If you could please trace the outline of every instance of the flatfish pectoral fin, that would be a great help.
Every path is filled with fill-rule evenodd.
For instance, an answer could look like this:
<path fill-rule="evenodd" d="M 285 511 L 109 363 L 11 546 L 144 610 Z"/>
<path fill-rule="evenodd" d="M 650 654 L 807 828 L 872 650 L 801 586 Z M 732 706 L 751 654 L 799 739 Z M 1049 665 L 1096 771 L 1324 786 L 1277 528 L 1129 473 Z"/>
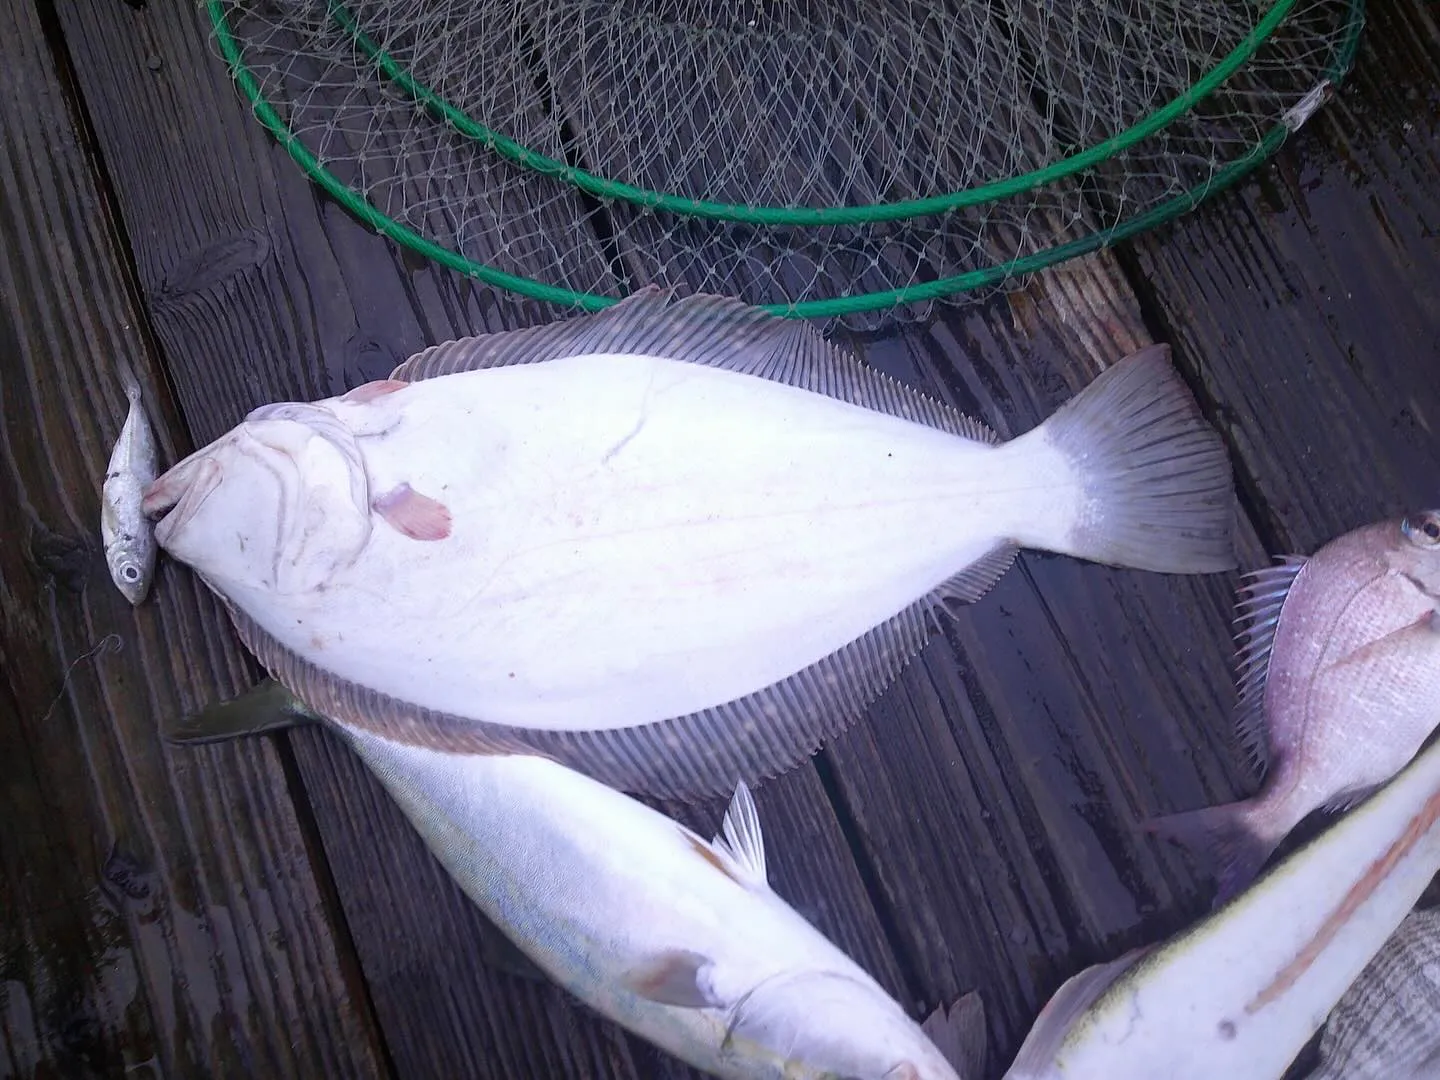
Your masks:
<path fill-rule="evenodd" d="M 452 528 L 452 514 L 444 503 L 414 490 L 408 482 L 403 482 L 394 488 L 375 497 L 370 506 L 389 526 L 410 539 L 420 541 L 439 541 L 449 536 Z"/>

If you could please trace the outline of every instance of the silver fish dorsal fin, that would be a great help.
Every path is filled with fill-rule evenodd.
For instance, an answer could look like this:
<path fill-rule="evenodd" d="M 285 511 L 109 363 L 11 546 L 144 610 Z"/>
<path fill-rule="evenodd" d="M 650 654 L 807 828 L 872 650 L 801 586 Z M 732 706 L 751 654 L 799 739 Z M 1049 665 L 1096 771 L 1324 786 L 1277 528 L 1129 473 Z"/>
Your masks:
<path fill-rule="evenodd" d="M 749 884 L 758 888 L 768 887 L 763 837 L 756 806 L 748 787 L 743 780 L 737 784 L 733 798 L 722 822 L 721 833 L 716 836 L 713 843 L 736 864 Z"/>
<path fill-rule="evenodd" d="M 1112 985 L 1151 950 L 1147 947 L 1133 950 L 1111 962 L 1095 965 L 1085 969 L 1064 982 L 1042 1009 L 1006 1076 L 1007 1080 L 1028 1080 L 1033 1077 L 1048 1077 L 1050 1068 L 1072 1028 Z"/>
<path fill-rule="evenodd" d="M 1263 704 L 1271 657 L 1282 608 L 1298 575 L 1309 560 L 1304 556 L 1283 555 L 1275 565 L 1244 574 L 1236 598 L 1236 673 L 1238 696 L 1236 719 L 1237 737 L 1254 764 L 1262 771 L 1268 767 L 1268 748 Z"/>
<path fill-rule="evenodd" d="M 826 341 L 813 326 L 799 319 L 786 319 L 732 298 L 703 294 L 679 298 L 670 290 L 650 285 L 602 312 L 581 315 L 541 326 L 460 339 L 428 348 L 403 361 L 390 378 L 413 382 L 465 371 L 541 362 L 565 357 L 603 353 L 642 354 L 729 370 L 796 387 L 981 442 L 996 443 L 999 439 L 988 426 L 867 366 L 841 348 Z"/>

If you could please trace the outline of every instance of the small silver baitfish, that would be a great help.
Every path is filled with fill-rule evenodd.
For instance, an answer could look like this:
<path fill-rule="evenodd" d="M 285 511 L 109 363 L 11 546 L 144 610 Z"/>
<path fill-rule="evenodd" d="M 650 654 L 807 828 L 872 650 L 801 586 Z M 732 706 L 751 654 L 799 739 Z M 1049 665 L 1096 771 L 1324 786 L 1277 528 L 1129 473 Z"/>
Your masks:
<path fill-rule="evenodd" d="M 147 594 L 153 577 L 157 548 L 154 525 L 142 510 L 144 494 L 155 480 L 158 472 L 158 456 L 154 436 L 145 414 L 138 383 L 127 374 L 125 390 L 129 405 L 127 416 L 109 462 L 102 488 L 101 515 L 101 533 L 106 561 L 114 584 L 133 605 L 141 603 Z"/>
<path fill-rule="evenodd" d="M 1374 795 L 1266 873 L 1253 886 L 1198 923 L 1160 945 L 1083 971 L 1062 985 L 1042 1011 L 1006 1079 L 1021 1080 L 1278 1080 L 1421 896 L 1440 867 L 1440 740 L 1435 741 Z"/>
<path fill-rule="evenodd" d="M 1360 528 L 1327 544 L 1310 557 L 1288 556 L 1275 566 L 1251 573 L 1239 596 L 1239 736 L 1266 771 L 1261 793 L 1244 801 L 1150 821 L 1150 831 L 1190 844 L 1213 846 L 1222 861 L 1217 904 L 1243 890 L 1285 836 L 1315 808 L 1344 809 L 1399 771 L 1440 723 L 1440 511 L 1430 510 Z"/>
<path fill-rule="evenodd" d="M 371 769 L 467 895 L 542 971 L 598 1012 L 700 1069 L 731 1080 L 979 1080 L 984 1050 L 983 1012 L 973 994 L 918 1025 L 879 984 L 770 889 L 758 816 L 747 787 L 739 784 L 718 836 L 709 841 L 662 814 L 573 770 L 537 756 L 448 753 L 391 740 L 359 728 L 331 725 Z M 170 741 L 208 741 L 307 719 L 307 711 L 292 698 L 276 707 L 273 684 L 168 730 Z"/>
<path fill-rule="evenodd" d="M 1440 1080 L 1440 910 L 1430 909 L 1412 912 L 1366 967 L 1329 1016 L 1319 1047 L 1320 1063 L 1307 1080 Z"/>
<path fill-rule="evenodd" d="M 242 639 L 276 678 L 322 714 L 380 734 L 446 750 L 544 754 L 620 789 L 679 798 L 722 794 L 791 767 L 856 720 L 924 645 L 940 604 L 981 598 L 1025 546 L 1164 573 L 1202 573 L 1232 568 L 1233 491 L 1226 452 L 1158 345 L 1115 364 L 1039 427 L 1004 443 L 982 424 L 863 365 L 807 326 L 725 298 L 645 291 L 601 313 L 439 345 L 407 360 L 391 376 L 328 401 L 268 405 L 161 477 L 145 498 L 162 548 L 194 569 L 225 602 Z"/>

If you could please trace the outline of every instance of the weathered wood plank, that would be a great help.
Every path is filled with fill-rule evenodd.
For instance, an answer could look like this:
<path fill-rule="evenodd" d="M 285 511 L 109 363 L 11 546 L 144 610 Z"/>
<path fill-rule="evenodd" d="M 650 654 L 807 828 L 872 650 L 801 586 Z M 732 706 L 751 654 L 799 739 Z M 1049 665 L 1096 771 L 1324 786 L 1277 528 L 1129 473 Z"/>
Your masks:
<path fill-rule="evenodd" d="M 1440 172 L 1440 36 L 1434 6 L 1421 0 L 1382 0 L 1371 7 L 1365 40 L 1351 82 L 1287 146 L 1272 167 L 1199 213 L 1134 243 L 1128 254 L 1154 320 L 1202 362 L 1198 373 L 1234 445 L 1259 520 L 1276 547 L 1306 552 L 1351 527 L 1436 502 L 1440 451 L 1440 200 L 1435 179 Z"/>
<path fill-rule="evenodd" d="M 381 1076 L 385 1071 L 361 985 L 324 898 L 275 747 L 260 743 L 171 756 L 158 739 L 155 716 L 192 708 L 218 691 L 232 691 L 249 677 L 241 652 L 218 628 L 213 604 L 187 575 L 163 571 L 155 600 L 133 611 L 110 583 L 98 537 L 100 483 L 127 406 L 116 369 L 125 363 L 141 377 L 167 453 L 177 449 L 167 402 L 97 182 L 32 3 L 0 9 L 0 92 L 11 105 L 0 114 L 0 465 L 0 775 L 0 1070 L 8 1076 Z"/>
<path fill-rule="evenodd" d="M 396 252 L 315 194 L 281 150 L 269 144 L 232 93 L 223 68 L 209 55 L 194 11 L 153 5 L 141 13 L 78 4 L 62 12 L 69 46 L 87 60 L 78 73 L 140 268 L 140 278 L 183 410 L 200 439 L 212 438 L 261 401 L 324 395 L 384 373 L 409 352 L 455 335 L 536 321 L 541 312 Z M 622 1077 L 694 1075 L 594 1019 L 557 990 L 487 969 L 480 959 L 480 916 L 442 873 L 368 772 L 323 733 L 295 734 L 296 758 L 391 1056 L 402 1075 L 493 1076 L 553 1075 Z M 778 890 L 899 994 L 908 993 L 813 770 L 803 770 L 758 794 Z M 233 245 L 251 252 L 226 275 L 183 274 L 175 268 L 202 267 Z M 718 807 L 690 810 L 695 825 L 714 829 Z M 147 115 L 160 134 L 134 131 L 132 115 Z M 183 176 L 163 167 L 177 158 L 189 165 Z M 144 64 L 149 55 L 163 58 L 158 76 Z M 179 278 L 192 281 L 184 290 L 164 287 Z"/>

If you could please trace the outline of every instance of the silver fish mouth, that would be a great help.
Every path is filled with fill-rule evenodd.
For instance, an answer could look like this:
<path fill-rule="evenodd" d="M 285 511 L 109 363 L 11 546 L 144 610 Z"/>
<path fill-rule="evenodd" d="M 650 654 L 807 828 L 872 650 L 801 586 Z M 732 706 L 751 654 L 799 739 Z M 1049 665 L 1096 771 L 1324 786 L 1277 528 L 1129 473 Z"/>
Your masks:
<path fill-rule="evenodd" d="M 141 504 L 142 514 L 157 520 L 156 538 L 162 545 L 193 518 L 205 501 L 220 486 L 224 470 L 212 456 L 195 456 L 180 462 L 161 476 L 145 491 Z"/>

